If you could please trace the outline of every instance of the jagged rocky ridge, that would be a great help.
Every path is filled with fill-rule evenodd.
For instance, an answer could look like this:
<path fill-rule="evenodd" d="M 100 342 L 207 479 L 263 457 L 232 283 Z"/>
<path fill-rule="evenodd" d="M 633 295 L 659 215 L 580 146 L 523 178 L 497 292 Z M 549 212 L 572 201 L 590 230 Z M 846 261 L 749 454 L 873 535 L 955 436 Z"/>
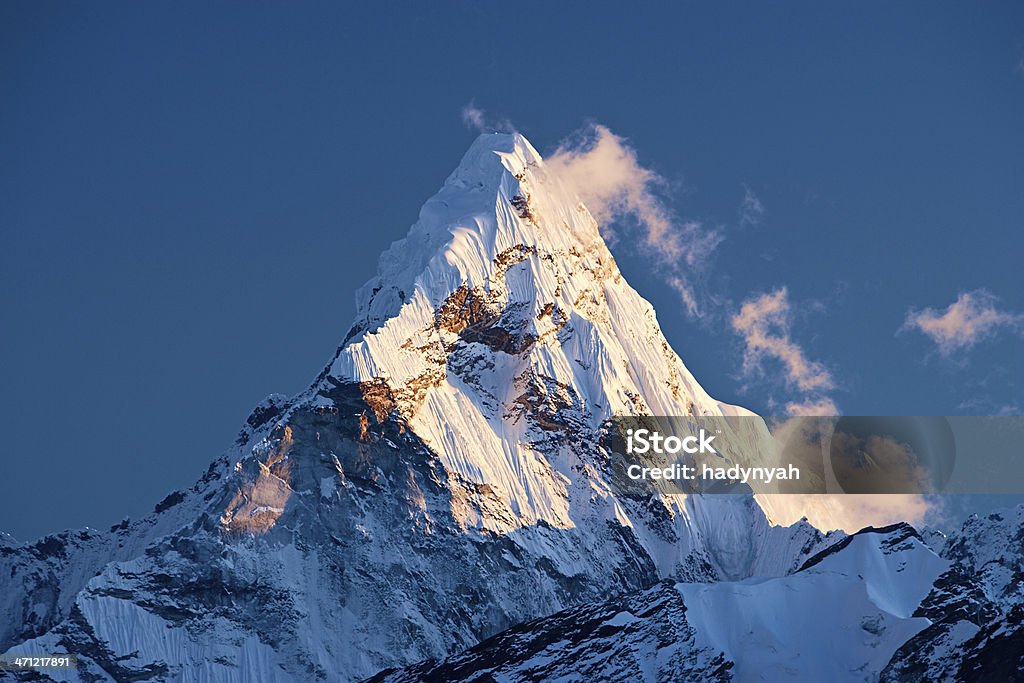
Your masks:
<path fill-rule="evenodd" d="M 914 616 L 928 619 L 929 625 L 901 646 L 881 674 L 881 680 L 886 682 L 909 681 L 920 682 L 945 680 L 968 681 L 1024 681 L 1024 504 L 1013 509 L 992 513 L 984 517 L 972 516 L 946 545 L 942 554 L 950 563 L 949 569 L 936 579 L 929 593 L 916 609 Z"/>
<path fill-rule="evenodd" d="M 747 411 L 711 399 L 664 340 L 651 307 L 623 280 L 588 211 L 546 169 L 537 152 L 519 135 L 486 135 L 477 140 L 408 233 L 381 257 L 378 276 L 357 293 L 357 319 L 336 354 L 307 390 L 294 397 L 270 396 L 252 412 L 233 447 L 190 489 L 172 493 L 142 520 L 122 522 L 107 532 L 70 532 L 29 544 L 0 541 L 0 651 L 78 653 L 79 671 L 51 673 L 53 680 L 268 681 L 358 680 L 388 669 L 452 655 L 529 620 L 670 583 L 689 586 L 785 577 L 838 540 L 802 522 L 790 527 L 771 526 L 772 500 L 743 497 L 623 498 L 609 488 L 602 437 L 610 416 L 623 414 L 736 415 Z M 762 434 L 738 431 L 721 437 L 756 461 Z"/>
<path fill-rule="evenodd" d="M 568 610 L 514 627 L 458 655 L 380 673 L 371 679 L 374 683 L 415 683 L 558 680 L 567 683 L 601 680 L 672 681 L 792 680 L 871 681 L 1024 681 L 1024 629 L 1022 625 L 1024 538 L 1024 505 L 1005 512 L 968 520 L 959 532 L 933 548 L 907 523 L 863 531 L 836 542 L 804 562 L 798 571 L 788 576 L 697 584 L 663 582 L 655 587 Z"/>
<path fill-rule="evenodd" d="M 868 529 L 809 558 L 798 572 L 787 576 L 701 584 L 667 583 L 597 604 L 571 609 L 512 629 L 444 662 L 426 662 L 401 671 L 383 672 L 372 680 L 381 683 L 411 683 L 425 681 L 531 681 L 554 680 L 581 683 L 594 680 L 669 681 L 795 680 L 818 681 L 874 680 L 895 649 L 926 622 L 911 615 L 930 582 L 946 565 L 908 525 L 878 530 Z"/>

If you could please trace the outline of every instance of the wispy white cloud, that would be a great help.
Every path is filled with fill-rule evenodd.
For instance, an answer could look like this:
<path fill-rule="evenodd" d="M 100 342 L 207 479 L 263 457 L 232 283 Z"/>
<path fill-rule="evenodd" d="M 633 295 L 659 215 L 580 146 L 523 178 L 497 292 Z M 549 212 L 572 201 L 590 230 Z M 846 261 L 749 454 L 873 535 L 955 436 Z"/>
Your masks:
<path fill-rule="evenodd" d="M 640 164 L 635 150 L 627 141 L 603 125 L 594 124 L 564 143 L 547 159 L 547 167 L 577 194 L 601 226 L 603 233 L 611 242 L 618 237 L 612 225 L 620 225 L 623 219 L 634 222 L 639 228 L 639 242 L 644 251 L 655 258 L 655 265 L 666 281 L 680 296 L 690 315 L 700 316 L 701 309 L 693 281 L 687 273 L 698 272 L 724 237 L 719 231 L 708 229 L 698 221 L 679 221 L 659 195 L 669 184 L 658 173 Z"/>
<path fill-rule="evenodd" d="M 763 374 L 763 363 L 766 358 L 773 358 L 781 363 L 784 370 L 784 378 L 787 383 L 802 392 L 826 391 L 834 388 L 834 381 L 829 371 L 820 363 L 809 360 L 801 347 L 791 339 L 790 333 L 792 314 L 787 288 L 783 287 L 772 292 L 746 299 L 731 320 L 733 330 L 743 338 L 745 345 L 743 365 L 745 374 Z"/>
<path fill-rule="evenodd" d="M 468 127 L 482 132 L 485 127 L 485 112 L 481 109 L 477 107 L 473 101 L 464 106 L 462 110 L 462 121 Z"/>
<path fill-rule="evenodd" d="M 796 401 L 788 402 L 785 407 L 787 415 L 796 416 L 831 416 L 839 414 L 839 409 L 835 402 L 830 398 L 826 396 L 819 396 L 817 397 L 809 397 Z"/>
<path fill-rule="evenodd" d="M 942 311 L 932 308 L 908 311 L 902 330 L 916 330 L 922 332 L 934 342 L 942 355 L 950 357 L 958 352 L 968 350 L 980 342 L 993 336 L 1000 328 L 1019 332 L 1024 324 L 1024 315 L 1001 310 L 997 307 L 998 299 L 986 289 L 960 293 L 956 301 Z"/>
<path fill-rule="evenodd" d="M 686 308 L 688 314 L 692 317 L 699 317 L 702 313 L 701 307 L 698 303 L 697 296 L 692 285 L 691 285 L 684 279 L 675 275 L 668 275 L 665 279 L 666 283 L 679 295 L 681 300 Z"/>
<path fill-rule="evenodd" d="M 765 212 L 764 205 L 748 186 L 743 184 L 744 194 L 738 212 L 740 226 L 755 226 L 760 223 Z"/>
<path fill-rule="evenodd" d="M 989 397 L 982 396 L 969 398 L 957 404 L 956 409 L 960 414 L 992 416 L 1017 416 L 1024 415 L 1024 411 L 1017 402 L 998 402 Z"/>
<path fill-rule="evenodd" d="M 515 129 L 512 123 L 507 119 L 500 119 L 492 120 L 483 109 L 479 107 L 472 100 L 463 107 L 461 114 L 463 123 L 468 128 L 482 133 L 487 132 L 511 132 Z"/>

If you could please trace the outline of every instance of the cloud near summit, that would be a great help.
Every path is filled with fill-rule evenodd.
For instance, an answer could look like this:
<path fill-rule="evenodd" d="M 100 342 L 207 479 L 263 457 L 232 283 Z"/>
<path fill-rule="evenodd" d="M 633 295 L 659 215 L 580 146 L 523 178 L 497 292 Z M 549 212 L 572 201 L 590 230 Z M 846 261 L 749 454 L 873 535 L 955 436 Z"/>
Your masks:
<path fill-rule="evenodd" d="M 654 257 L 655 269 L 680 296 L 690 315 L 701 316 L 701 308 L 692 282 L 682 271 L 698 272 L 722 239 L 720 231 L 706 229 L 699 221 L 679 221 L 658 193 L 668 187 L 668 182 L 656 172 L 640 164 L 636 151 L 629 142 L 601 124 L 593 124 L 563 143 L 546 160 L 547 167 L 576 193 L 598 221 L 606 238 L 613 242 L 635 237 L 629 233 L 633 226 L 637 227 L 636 241 L 641 251 Z"/>
<path fill-rule="evenodd" d="M 507 119 L 493 119 L 488 116 L 486 111 L 476 105 L 475 101 L 471 101 L 462 108 L 461 117 L 464 125 L 471 130 L 481 133 L 498 132 L 514 132 L 515 128 L 511 122 Z"/>
<path fill-rule="evenodd" d="M 586 206 L 597 221 L 603 236 L 612 244 L 621 240 L 651 259 L 654 271 L 677 293 L 690 317 L 702 317 L 703 309 L 694 279 L 704 268 L 708 258 L 724 238 L 721 231 L 706 228 L 700 221 L 679 220 L 663 198 L 671 183 L 655 171 L 641 164 L 636 151 L 629 141 L 600 124 L 590 124 L 563 140 L 555 151 L 545 158 L 546 165 Z M 511 132 L 517 129 L 508 119 L 494 119 L 471 100 L 460 112 L 465 127 L 478 132 Z"/>

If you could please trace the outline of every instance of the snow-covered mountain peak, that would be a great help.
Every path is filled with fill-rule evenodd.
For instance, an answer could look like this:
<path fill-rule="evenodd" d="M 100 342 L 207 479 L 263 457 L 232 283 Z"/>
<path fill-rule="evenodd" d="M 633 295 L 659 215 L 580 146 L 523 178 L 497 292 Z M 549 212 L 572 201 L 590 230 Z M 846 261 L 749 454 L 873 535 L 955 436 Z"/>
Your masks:
<path fill-rule="evenodd" d="M 520 133 L 495 133 L 482 133 L 467 150 L 459 164 L 446 181 L 446 184 L 469 186 L 481 183 L 488 185 L 493 189 L 505 170 L 515 174 L 520 173 L 530 165 L 543 163 L 542 157 L 527 139 Z"/>
<path fill-rule="evenodd" d="M 378 274 L 358 292 L 356 323 L 315 389 L 316 399 L 329 406 L 331 390 L 339 384 L 356 383 L 370 390 L 378 422 L 391 415 L 404 421 L 440 457 L 447 470 L 465 481 L 489 486 L 499 510 L 492 514 L 467 514 L 464 523 L 500 532 L 540 520 L 561 528 L 573 526 L 568 489 L 574 481 L 605 488 L 598 477 L 579 477 L 596 450 L 593 439 L 610 416 L 636 414 L 738 414 L 746 411 L 714 401 L 696 381 L 662 335 L 652 306 L 625 282 L 589 211 L 546 166 L 538 153 L 521 134 L 480 135 L 438 193 L 427 201 L 405 239 L 395 242 L 380 258 Z"/>
<path fill-rule="evenodd" d="M 418 294 L 425 296 L 431 306 L 436 306 L 461 283 L 488 291 L 515 249 L 543 246 L 547 249 L 594 248 L 600 241 L 596 224 L 579 202 L 545 169 L 540 155 L 521 134 L 483 134 L 473 143 L 439 192 L 425 203 L 407 236 L 391 245 L 380 257 L 377 277 L 366 284 L 357 294 L 357 334 L 373 329 L 396 314 Z M 545 208 L 543 220 L 537 220 L 539 204 Z M 561 215 L 567 212 L 580 214 L 578 218 Z"/>
<path fill-rule="evenodd" d="M 469 372 L 459 390 L 478 395 L 477 405 L 512 402 L 521 395 L 495 395 L 492 391 L 515 387 L 512 381 L 523 370 L 566 389 L 592 427 L 611 415 L 644 412 L 667 414 L 747 412 L 714 401 L 699 385 L 662 337 L 653 308 L 624 281 L 588 209 L 546 167 L 538 152 L 519 134 L 483 134 L 476 140 L 439 192 L 427 201 L 406 237 L 394 243 L 380 258 L 378 274 L 358 292 L 356 322 L 326 374 L 338 381 L 385 381 L 399 394 L 395 407 L 406 417 L 413 417 L 425 395 L 465 368 L 468 354 L 495 361 L 489 373 Z M 488 386 L 485 373 L 500 381 Z M 463 353 L 474 344 L 479 354 Z"/>
<path fill-rule="evenodd" d="M 505 271 L 525 256 L 524 250 L 566 251 L 602 247 L 595 222 L 581 205 L 544 168 L 539 154 L 518 134 L 483 134 L 475 141 L 438 193 L 425 203 L 407 236 L 391 245 L 380 257 L 377 277 L 368 282 L 357 294 L 356 336 L 375 329 L 400 313 L 404 304 L 421 303 L 436 309 L 461 285 L 489 293 L 499 288 Z M 543 216 L 539 215 L 539 204 L 545 208 Z M 558 215 L 567 211 L 579 216 Z M 584 227 L 574 233 L 572 227 Z"/>

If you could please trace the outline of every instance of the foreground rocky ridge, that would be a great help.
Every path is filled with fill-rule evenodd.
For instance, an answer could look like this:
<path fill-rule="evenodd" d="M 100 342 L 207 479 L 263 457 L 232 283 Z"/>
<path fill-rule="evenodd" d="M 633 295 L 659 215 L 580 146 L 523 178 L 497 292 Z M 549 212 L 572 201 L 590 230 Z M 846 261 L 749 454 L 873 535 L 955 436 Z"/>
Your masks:
<path fill-rule="evenodd" d="M 868 528 L 821 551 L 790 576 L 697 584 L 664 582 L 653 588 L 568 610 L 512 628 L 458 655 L 381 673 L 370 679 L 373 683 L 438 683 L 442 681 L 647 681 L 818 680 L 853 681 L 1012 681 L 1024 679 L 1021 570 L 1024 554 L 1024 505 L 1012 510 L 970 520 L 942 547 L 930 547 L 912 527 L 903 523 L 880 529 Z"/>

